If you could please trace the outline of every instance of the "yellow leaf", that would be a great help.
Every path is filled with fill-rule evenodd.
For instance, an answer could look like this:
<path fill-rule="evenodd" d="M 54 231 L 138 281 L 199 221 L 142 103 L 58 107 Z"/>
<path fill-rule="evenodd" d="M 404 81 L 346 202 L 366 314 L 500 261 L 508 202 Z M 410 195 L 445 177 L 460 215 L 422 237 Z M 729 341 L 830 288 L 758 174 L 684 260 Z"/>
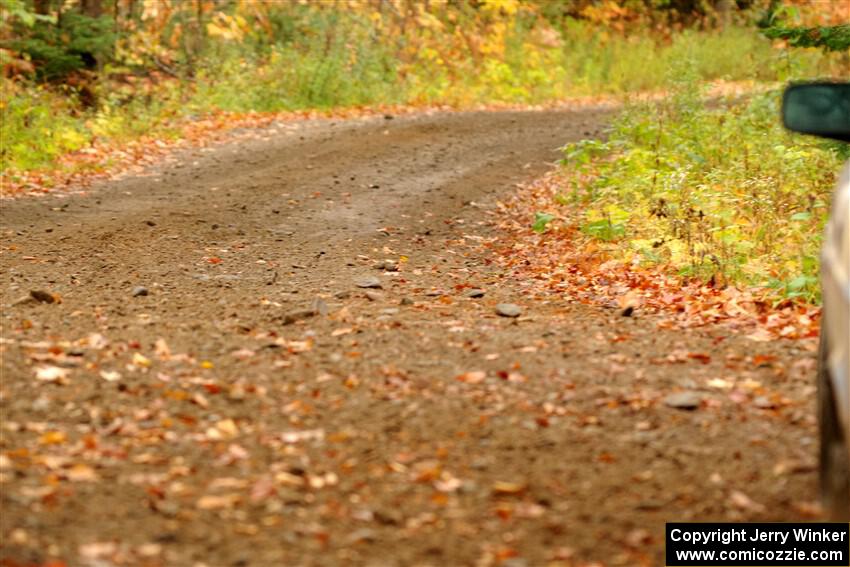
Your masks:
<path fill-rule="evenodd" d="M 61 431 L 48 431 L 43 434 L 39 439 L 39 443 L 43 445 L 47 445 L 60 444 L 64 443 L 67 439 L 67 435 Z"/>
<path fill-rule="evenodd" d="M 150 360 L 146 357 L 140 353 L 136 352 L 133 356 L 132 360 L 135 365 L 140 367 L 149 368 L 152 364 Z"/>

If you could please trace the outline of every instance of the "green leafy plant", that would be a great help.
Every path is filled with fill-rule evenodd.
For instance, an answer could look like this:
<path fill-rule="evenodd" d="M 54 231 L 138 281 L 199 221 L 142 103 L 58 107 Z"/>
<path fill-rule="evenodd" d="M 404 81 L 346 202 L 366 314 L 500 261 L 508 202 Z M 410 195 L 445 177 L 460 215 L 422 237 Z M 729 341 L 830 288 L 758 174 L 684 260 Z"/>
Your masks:
<path fill-rule="evenodd" d="M 621 223 L 614 223 L 609 219 L 603 219 L 582 224 L 581 230 L 585 233 L 593 237 L 603 241 L 613 241 L 625 235 L 625 226 Z"/>
<path fill-rule="evenodd" d="M 540 234 L 544 233 L 551 222 L 555 220 L 555 215 L 548 213 L 540 212 L 535 213 L 535 217 L 534 221 L 532 225 L 532 230 Z"/>

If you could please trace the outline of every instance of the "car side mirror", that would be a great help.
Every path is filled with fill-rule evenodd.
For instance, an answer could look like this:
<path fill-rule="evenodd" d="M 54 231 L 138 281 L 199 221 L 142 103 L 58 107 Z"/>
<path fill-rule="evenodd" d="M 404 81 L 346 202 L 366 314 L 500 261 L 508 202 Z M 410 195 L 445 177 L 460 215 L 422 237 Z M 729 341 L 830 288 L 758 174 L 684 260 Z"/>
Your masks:
<path fill-rule="evenodd" d="M 796 132 L 850 142 L 850 83 L 842 83 L 818 82 L 791 85 L 785 90 L 782 105 L 782 116 L 785 127 Z"/>

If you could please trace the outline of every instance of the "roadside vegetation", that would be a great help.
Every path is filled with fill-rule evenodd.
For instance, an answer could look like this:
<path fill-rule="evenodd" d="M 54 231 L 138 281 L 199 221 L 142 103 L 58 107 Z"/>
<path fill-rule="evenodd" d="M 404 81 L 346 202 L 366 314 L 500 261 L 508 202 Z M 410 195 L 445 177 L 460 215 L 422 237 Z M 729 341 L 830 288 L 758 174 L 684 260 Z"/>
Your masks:
<path fill-rule="evenodd" d="M 731 283 L 763 287 L 779 298 L 819 299 L 818 261 L 823 223 L 828 212 L 836 172 L 848 154 L 846 145 L 832 144 L 787 133 L 778 121 L 781 92 L 773 89 L 743 102 L 706 107 L 697 82 L 686 80 L 674 87 L 674 95 L 660 104 L 632 106 L 616 121 L 608 141 L 586 141 L 566 147 L 564 162 L 568 178 L 554 198 L 554 212 L 566 209 L 579 214 L 573 217 L 584 237 L 595 241 L 614 257 L 631 264 L 661 266 L 685 278 L 694 277 L 720 285 Z"/>
<path fill-rule="evenodd" d="M 778 122 L 782 88 L 769 86 L 751 96 L 707 103 L 698 60 L 686 55 L 668 67 L 670 96 L 659 102 L 629 104 L 614 124 L 607 141 L 587 140 L 564 147 L 563 171 L 550 188 L 552 205 L 535 215 L 532 229 L 543 234 L 552 222 L 566 229 L 565 237 L 580 241 L 623 266 L 658 269 L 686 280 L 699 280 L 721 289 L 729 284 L 744 287 L 777 305 L 790 300 L 816 303 L 820 302 L 819 255 L 823 226 L 828 214 L 837 171 L 850 154 L 850 145 L 791 134 Z M 850 27 L 840 15 L 796 9 L 780 11 L 775 9 L 760 22 L 767 37 L 786 39 L 790 46 L 787 57 L 772 64 L 777 77 L 784 81 L 819 78 L 845 79 L 850 76 Z M 794 47 L 814 48 L 823 51 L 820 67 L 798 57 Z M 833 21 L 837 26 L 805 25 L 812 21 Z"/>
<path fill-rule="evenodd" d="M 818 51 L 790 53 L 748 28 L 748 19 L 740 14 L 721 27 L 714 12 L 664 3 L 667 8 L 592 1 L 558 2 L 506 0 L 427 5 L 414 1 L 326 3 L 147 0 L 89 0 L 77 2 L 2 0 L 5 15 L 0 33 L 4 73 L 2 170 L 9 172 L 56 168 L 60 156 L 101 143 L 178 135 L 176 124 L 217 114 L 343 109 L 382 105 L 449 105 L 460 108 L 493 103 L 537 104 L 572 97 L 593 97 L 665 89 L 670 69 L 684 58 L 691 62 L 696 80 L 774 81 L 782 78 L 779 61 L 813 71 L 827 64 Z M 88 160 L 75 166 L 98 167 Z"/>

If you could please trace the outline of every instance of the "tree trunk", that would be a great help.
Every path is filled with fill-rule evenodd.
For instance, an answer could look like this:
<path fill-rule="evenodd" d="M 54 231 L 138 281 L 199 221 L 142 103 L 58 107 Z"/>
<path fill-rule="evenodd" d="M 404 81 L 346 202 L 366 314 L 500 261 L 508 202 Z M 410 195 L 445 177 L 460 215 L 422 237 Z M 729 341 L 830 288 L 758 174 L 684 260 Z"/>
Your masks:
<path fill-rule="evenodd" d="M 720 27 L 724 28 L 728 26 L 731 22 L 733 6 L 733 0 L 717 0 L 715 6 L 715 10 Z"/>
<path fill-rule="evenodd" d="M 36 14 L 41 15 L 48 15 L 50 8 L 50 0 L 34 0 L 34 10 Z"/>
<path fill-rule="evenodd" d="M 93 18 L 97 18 L 101 16 L 103 12 L 102 0 L 81 0 L 80 4 L 80 8 L 81 12 L 85 15 Z"/>

